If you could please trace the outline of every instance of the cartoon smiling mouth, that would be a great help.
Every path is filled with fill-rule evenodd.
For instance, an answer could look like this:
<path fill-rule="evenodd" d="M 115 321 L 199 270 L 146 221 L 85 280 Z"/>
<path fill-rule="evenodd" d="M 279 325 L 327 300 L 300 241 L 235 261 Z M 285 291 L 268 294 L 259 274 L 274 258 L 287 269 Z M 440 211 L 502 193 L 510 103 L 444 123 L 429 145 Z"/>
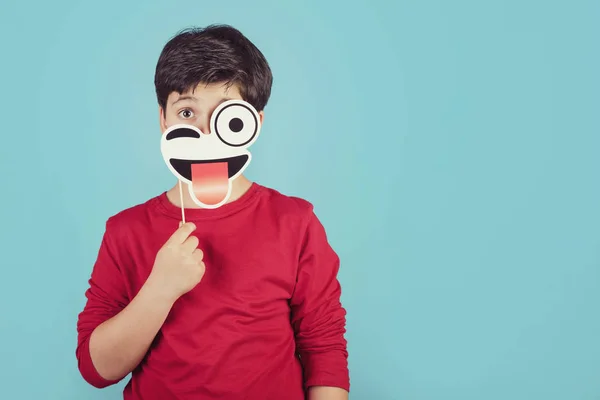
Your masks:
<path fill-rule="evenodd" d="M 249 159 L 248 155 L 244 154 L 228 158 L 210 160 L 188 160 L 171 158 L 169 161 L 172 167 L 184 178 L 192 182 L 193 191 L 197 199 L 207 205 L 215 205 L 222 201 L 227 195 L 229 191 L 230 179 L 238 173 L 245 166 Z"/>

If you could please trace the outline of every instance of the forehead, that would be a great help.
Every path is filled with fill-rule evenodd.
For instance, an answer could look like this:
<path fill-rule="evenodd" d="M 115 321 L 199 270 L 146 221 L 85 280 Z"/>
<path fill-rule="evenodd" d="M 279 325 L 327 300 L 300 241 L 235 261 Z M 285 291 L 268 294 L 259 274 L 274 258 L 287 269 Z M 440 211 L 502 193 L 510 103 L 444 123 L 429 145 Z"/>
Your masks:
<path fill-rule="evenodd" d="M 230 85 L 223 83 L 215 83 L 209 84 L 201 83 L 196 86 L 182 93 L 172 92 L 169 96 L 167 101 L 171 105 L 176 102 L 194 102 L 200 105 L 209 105 L 220 102 L 224 99 L 242 99 L 239 88 L 236 84 Z"/>

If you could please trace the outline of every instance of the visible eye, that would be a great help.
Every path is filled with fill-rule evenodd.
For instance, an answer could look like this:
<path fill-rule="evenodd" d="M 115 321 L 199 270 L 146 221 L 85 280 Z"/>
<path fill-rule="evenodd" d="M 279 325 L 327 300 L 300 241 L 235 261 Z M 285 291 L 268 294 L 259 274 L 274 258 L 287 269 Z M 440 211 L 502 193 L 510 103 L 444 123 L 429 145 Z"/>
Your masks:
<path fill-rule="evenodd" d="M 185 119 L 189 119 L 193 117 L 194 116 L 193 112 L 189 109 L 184 109 L 179 112 L 179 116 Z"/>
<path fill-rule="evenodd" d="M 259 127 L 258 115 L 254 109 L 248 104 L 244 104 L 237 102 L 224 105 L 220 110 L 217 110 L 213 125 L 215 132 L 222 141 L 231 146 L 237 147 L 246 145 L 252 141 L 258 133 Z"/>

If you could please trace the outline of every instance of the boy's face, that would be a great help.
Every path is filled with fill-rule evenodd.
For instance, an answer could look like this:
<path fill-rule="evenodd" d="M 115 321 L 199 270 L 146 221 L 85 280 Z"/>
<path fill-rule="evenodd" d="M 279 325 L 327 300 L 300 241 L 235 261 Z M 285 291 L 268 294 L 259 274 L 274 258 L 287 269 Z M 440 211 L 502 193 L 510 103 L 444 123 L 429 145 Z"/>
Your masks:
<path fill-rule="evenodd" d="M 171 126 L 178 124 L 186 124 L 195 126 L 206 134 L 210 134 L 210 121 L 211 115 L 218 105 L 227 100 L 235 99 L 239 100 L 243 100 L 237 85 L 228 86 L 220 83 L 206 85 L 201 83 L 195 88 L 186 92 L 181 94 L 174 92 L 170 94 L 167 100 L 166 111 L 159 107 L 161 131 L 163 132 Z M 264 114 L 261 110 L 259 113 L 261 125 L 262 123 Z"/>
<path fill-rule="evenodd" d="M 257 111 L 249 104 L 243 100 L 238 87 L 234 85 L 214 84 L 209 85 L 201 84 L 185 93 L 171 93 L 167 100 L 166 109 L 159 108 L 161 129 L 163 134 L 161 138 L 161 152 L 168 167 L 177 178 L 187 184 L 190 196 L 197 205 L 207 208 L 217 208 L 224 204 L 231 194 L 232 184 L 243 172 L 250 162 L 251 155 L 247 148 L 258 138 L 263 119 L 263 113 Z"/>

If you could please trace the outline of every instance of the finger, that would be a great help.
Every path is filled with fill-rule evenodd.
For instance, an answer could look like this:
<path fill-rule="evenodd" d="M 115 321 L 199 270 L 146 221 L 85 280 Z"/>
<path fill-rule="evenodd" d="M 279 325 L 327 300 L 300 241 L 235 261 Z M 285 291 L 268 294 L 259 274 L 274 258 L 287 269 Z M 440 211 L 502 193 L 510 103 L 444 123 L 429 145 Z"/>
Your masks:
<path fill-rule="evenodd" d="M 203 260 L 204 254 L 202 250 L 198 248 L 197 248 L 193 251 L 192 255 L 197 262 L 198 260 L 198 262 Z"/>
<path fill-rule="evenodd" d="M 189 223 L 182 224 L 172 235 L 167 242 L 169 244 L 182 244 L 196 228 L 195 224 L 188 222 Z"/>
<path fill-rule="evenodd" d="M 187 253 L 191 253 L 198 247 L 199 241 L 197 237 L 195 236 L 190 236 L 183 242 L 182 246 L 182 250 Z"/>

